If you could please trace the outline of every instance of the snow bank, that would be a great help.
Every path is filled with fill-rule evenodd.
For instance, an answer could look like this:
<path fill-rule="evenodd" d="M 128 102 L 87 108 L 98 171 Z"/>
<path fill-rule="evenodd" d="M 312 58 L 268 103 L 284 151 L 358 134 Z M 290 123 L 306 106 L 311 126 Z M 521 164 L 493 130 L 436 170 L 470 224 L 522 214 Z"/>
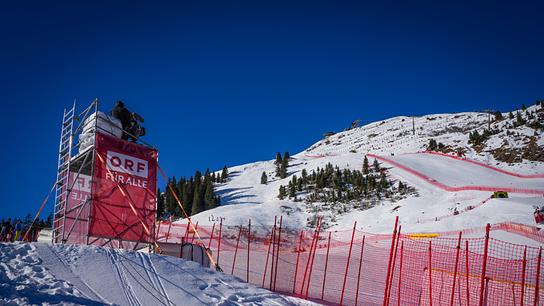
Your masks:
<path fill-rule="evenodd" d="M 245 283 L 233 276 L 223 274 L 177 258 L 131 251 L 117 250 L 88 246 L 78 246 L 18 243 L 0 243 L 0 304 L 61 304 L 94 305 L 112 304 L 121 305 L 316 305 L 313 303 L 280 295 Z"/>

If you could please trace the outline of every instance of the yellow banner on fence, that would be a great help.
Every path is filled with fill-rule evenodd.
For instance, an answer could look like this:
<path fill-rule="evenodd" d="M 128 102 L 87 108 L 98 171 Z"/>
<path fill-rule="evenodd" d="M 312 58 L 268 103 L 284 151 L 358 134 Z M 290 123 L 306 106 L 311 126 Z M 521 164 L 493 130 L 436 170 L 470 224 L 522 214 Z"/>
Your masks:
<path fill-rule="evenodd" d="M 411 239 L 422 239 L 431 238 L 435 238 L 439 236 L 439 234 L 435 233 L 416 233 L 412 234 L 408 234 L 408 237 Z"/>

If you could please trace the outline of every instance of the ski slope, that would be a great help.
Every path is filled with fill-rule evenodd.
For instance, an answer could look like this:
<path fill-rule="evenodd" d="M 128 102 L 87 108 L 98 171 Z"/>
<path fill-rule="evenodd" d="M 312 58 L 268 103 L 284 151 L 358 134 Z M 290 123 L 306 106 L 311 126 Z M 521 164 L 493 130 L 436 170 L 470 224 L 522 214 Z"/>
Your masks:
<path fill-rule="evenodd" d="M 319 141 L 300 153 L 291 156 L 287 179 L 276 178 L 274 160 L 262 161 L 228 168 L 230 175 L 227 182 L 216 186 L 217 193 L 222 197 L 222 206 L 196 215 L 191 218 L 203 225 L 211 225 L 222 220 L 227 227 L 245 224 L 251 219 L 256 228 L 269 228 L 274 222 L 274 216 L 283 215 L 284 226 L 294 228 L 308 228 L 308 222 L 318 214 L 331 221 L 329 230 L 349 230 L 357 220 L 359 229 L 375 233 L 390 233 L 397 214 L 400 218 L 404 232 L 448 232 L 482 227 L 487 223 L 495 224 L 512 222 L 534 226 L 533 207 L 544 204 L 544 162 L 525 160 L 519 163 L 507 163 L 496 160 L 491 151 L 498 148 L 523 149 L 533 137 L 537 145 L 544 151 L 544 141 L 541 134 L 526 126 L 511 127 L 515 121 L 508 119 L 508 112 L 502 115 L 507 119 L 489 123 L 487 114 L 469 112 L 465 113 L 428 115 L 415 118 L 400 116 L 341 132 Z M 279 185 L 286 186 L 294 174 L 300 177 L 303 168 L 309 172 L 330 163 L 342 169 L 361 169 L 366 154 L 371 164 L 375 157 L 389 173 L 392 180 L 400 180 L 416 188 L 418 195 L 395 202 L 385 201 L 368 210 L 353 210 L 342 213 L 324 210 L 317 211 L 303 203 L 277 199 Z M 431 138 L 450 147 L 465 149 L 465 158 L 434 154 L 424 153 Z M 482 132 L 488 126 L 500 132 L 489 137 L 483 151 L 476 151 L 468 141 L 468 133 L 476 131 Z M 512 233 L 502 234 L 497 231 L 491 235 L 502 235 L 509 241 L 522 243 L 525 238 Z M 505 190 L 510 192 L 510 199 L 490 199 L 492 191 Z M 266 185 L 260 184 L 260 177 L 264 171 L 270 179 Z M 535 105 L 526 109 L 534 114 L 541 111 Z M 460 214 L 454 215 L 456 209 Z"/>
<path fill-rule="evenodd" d="M 41 243 L 0 243 L 0 305 L 54 304 L 67 305 L 226 305 L 315 305 L 314 303 L 280 295 L 245 283 L 233 276 L 220 273 L 201 267 L 196 263 L 170 257 L 131 251 L 115 250 L 89 246 L 50 245 Z"/>

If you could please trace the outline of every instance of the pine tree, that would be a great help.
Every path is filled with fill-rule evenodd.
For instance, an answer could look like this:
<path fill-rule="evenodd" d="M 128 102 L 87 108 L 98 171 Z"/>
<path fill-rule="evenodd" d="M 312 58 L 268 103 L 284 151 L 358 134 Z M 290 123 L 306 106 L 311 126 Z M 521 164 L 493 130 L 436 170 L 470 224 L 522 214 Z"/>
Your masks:
<path fill-rule="evenodd" d="M 289 194 L 289 198 L 294 198 L 296 195 L 296 188 L 295 184 L 291 181 L 290 181 L 288 186 Z"/>
<path fill-rule="evenodd" d="M 228 170 L 226 166 L 227 165 L 225 165 L 222 170 L 221 177 L 221 182 L 226 182 L 226 180 L 228 177 Z"/>
<path fill-rule="evenodd" d="M 302 180 L 302 184 L 306 184 L 307 182 L 308 174 L 305 168 L 304 168 L 301 173 Z"/>
<path fill-rule="evenodd" d="M 362 170 L 364 175 L 368 175 L 369 173 L 369 165 L 367 156 L 365 155 L 363 163 L 363 168 Z"/>
<path fill-rule="evenodd" d="M 278 151 L 276 155 L 275 165 L 281 165 L 282 161 L 282 158 L 280 153 Z"/>
<path fill-rule="evenodd" d="M 213 184 L 210 179 L 206 184 L 205 194 L 204 196 L 205 208 L 206 210 L 215 208 L 216 206 L 216 199 L 214 198 L 213 185 Z"/>
<path fill-rule="evenodd" d="M 518 111 L 516 114 L 516 124 L 519 126 L 525 124 L 525 121 L 521 115 L 520 111 L 519 113 Z"/>
<path fill-rule="evenodd" d="M 375 172 L 379 172 L 380 170 L 380 166 L 378 161 L 376 160 L 378 159 L 374 159 L 373 165 Z"/>
<path fill-rule="evenodd" d="M 289 153 L 287 152 L 285 152 L 279 171 L 280 173 L 279 177 L 282 178 L 282 179 L 287 177 L 287 169 L 289 165 Z"/>
<path fill-rule="evenodd" d="M 522 111 L 526 111 L 526 107 L 525 104 L 521 104 L 523 105 L 521 107 Z"/>
<path fill-rule="evenodd" d="M 513 112 L 509 112 L 509 118 L 510 120 L 514 119 L 514 117 L 512 113 Z"/>
<path fill-rule="evenodd" d="M 283 200 L 286 196 L 286 191 L 284 186 L 282 185 L 280 185 L 279 190 L 278 199 Z"/>
<path fill-rule="evenodd" d="M 268 178 L 265 171 L 264 170 L 261 176 L 261 184 L 265 184 L 266 186 Z"/>
<path fill-rule="evenodd" d="M 429 142 L 427 150 L 429 151 L 433 151 L 437 149 L 438 146 L 436 140 L 432 139 L 430 139 Z"/>

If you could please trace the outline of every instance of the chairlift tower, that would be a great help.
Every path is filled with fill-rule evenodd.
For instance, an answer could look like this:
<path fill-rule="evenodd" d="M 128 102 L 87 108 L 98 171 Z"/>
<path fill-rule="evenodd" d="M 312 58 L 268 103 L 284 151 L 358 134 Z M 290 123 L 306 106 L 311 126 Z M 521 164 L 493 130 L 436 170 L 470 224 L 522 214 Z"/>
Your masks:
<path fill-rule="evenodd" d="M 52 239 L 53 243 L 81 244 L 107 246 L 118 248 L 136 249 L 145 246 L 151 242 L 153 237 L 156 211 L 157 169 L 158 150 L 146 144 L 131 142 L 121 139 L 123 131 L 116 119 L 99 112 L 99 102 L 96 98 L 92 103 L 78 114 L 75 101 L 72 106 L 64 110 L 61 129 L 57 174 L 57 183 L 54 204 L 54 215 Z"/>

